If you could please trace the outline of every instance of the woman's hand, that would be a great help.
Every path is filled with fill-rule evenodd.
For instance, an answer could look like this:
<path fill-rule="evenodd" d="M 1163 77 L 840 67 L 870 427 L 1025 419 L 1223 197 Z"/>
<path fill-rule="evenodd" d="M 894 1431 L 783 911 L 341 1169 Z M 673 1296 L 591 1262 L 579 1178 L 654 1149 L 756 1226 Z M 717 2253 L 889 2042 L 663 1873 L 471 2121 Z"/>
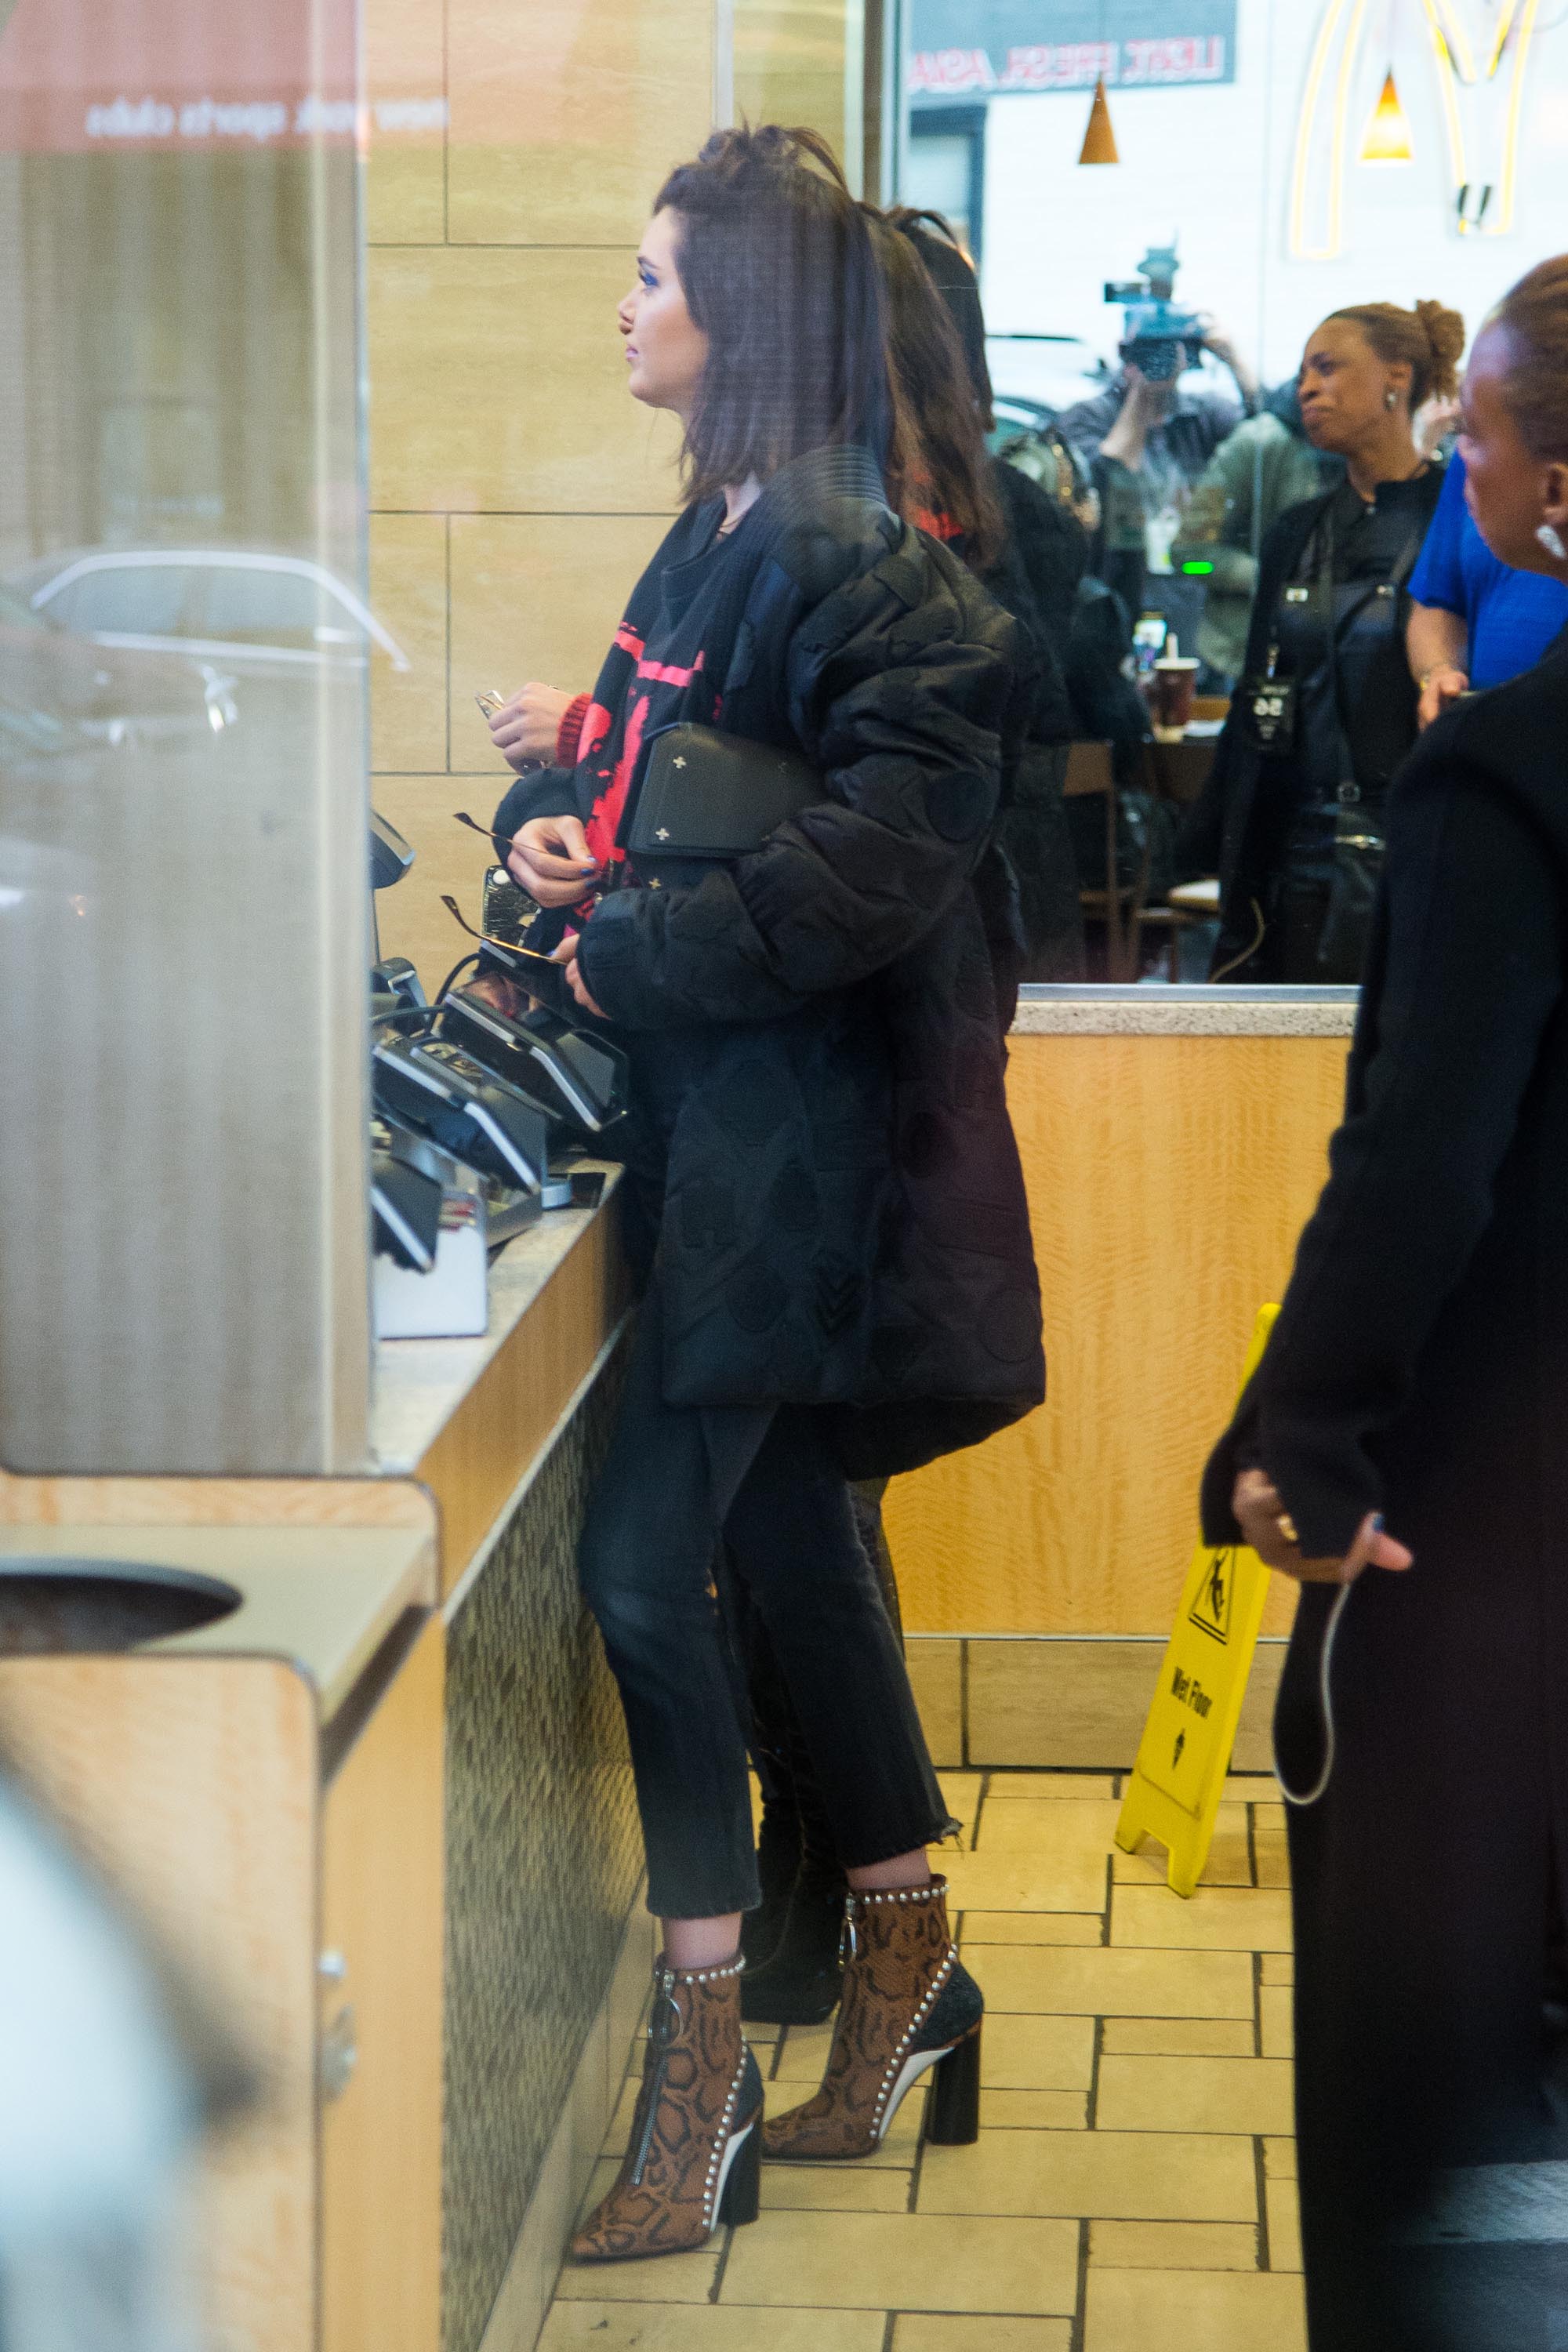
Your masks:
<path fill-rule="evenodd" d="M 1469 690 L 1469 677 L 1457 667 L 1445 666 L 1436 668 L 1426 673 L 1421 686 L 1417 712 L 1417 726 L 1423 730 L 1439 718 L 1449 706 Z"/>
<path fill-rule="evenodd" d="M 577 958 L 580 939 L 574 935 L 564 940 L 553 952 L 552 961 L 563 966 L 567 985 L 577 1003 L 585 1011 L 600 1019 L 608 1018 L 589 992 L 580 972 Z"/>
<path fill-rule="evenodd" d="M 529 820 L 515 833 L 507 863 L 513 878 L 542 908 L 555 908 L 577 905 L 584 898 L 601 870 L 589 847 L 582 823 L 574 816 L 549 816 Z"/>
<path fill-rule="evenodd" d="M 1247 1543 L 1268 1567 L 1305 1582 L 1349 1584 L 1369 1566 L 1402 1571 L 1413 1567 L 1414 1554 L 1383 1532 L 1381 1517 L 1370 1513 L 1363 1522 L 1351 1550 L 1343 1559 L 1303 1559 L 1294 1528 L 1279 1492 L 1263 1471 L 1247 1468 L 1237 1476 L 1233 1494 L 1233 1509 Z"/>
<path fill-rule="evenodd" d="M 561 723 L 574 698 L 539 682 L 531 682 L 488 719 L 493 741 L 511 767 L 519 772 L 554 761 Z"/>

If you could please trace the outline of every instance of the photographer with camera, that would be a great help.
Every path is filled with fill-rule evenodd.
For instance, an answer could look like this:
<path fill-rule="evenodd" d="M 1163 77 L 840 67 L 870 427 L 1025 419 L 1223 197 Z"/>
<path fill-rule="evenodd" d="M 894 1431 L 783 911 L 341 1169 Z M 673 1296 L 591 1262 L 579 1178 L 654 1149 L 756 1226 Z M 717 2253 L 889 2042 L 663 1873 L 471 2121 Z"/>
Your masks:
<path fill-rule="evenodd" d="M 1066 410 L 1058 421 L 1063 436 L 1091 467 L 1100 503 L 1100 529 L 1090 560 L 1090 571 L 1120 594 L 1134 615 L 1152 604 L 1163 611 L 1172 629 L 1185 641 L 1194 640 L 1204 602 L 1205 582 L 1177 573 L 1170 556 L 1191 490 L 1256 397 L 1256 383 L 1225 331 L 1210 314 L 1184 310 L 1172 300 L 1177 265 L 1174 247 L 1151 249 L 1142 260 L 1138 280 L 1106 285 L 1106 299 L 1124 306 L 1120 372 L 1103 392 Z M 1181 381 L 1207 350 L 1236 379 L 1236 396 Z"/>

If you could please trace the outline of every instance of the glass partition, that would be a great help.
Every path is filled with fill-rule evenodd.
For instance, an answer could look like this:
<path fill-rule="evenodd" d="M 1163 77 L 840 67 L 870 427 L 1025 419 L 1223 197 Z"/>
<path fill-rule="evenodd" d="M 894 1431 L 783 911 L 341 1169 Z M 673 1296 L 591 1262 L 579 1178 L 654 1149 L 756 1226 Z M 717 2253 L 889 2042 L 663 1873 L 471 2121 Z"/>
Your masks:
<path fill-rule="evenodd" d="M 363 1459 L 367 1383 L 363 1056 L 366 668 L 380 633 L 364 596 L 357 271 L 357 96 L 354 0 L 279 0 L 239 13 L 200 0 L 0 0 L 0 991 L 6 1007 L 5 1114 L 0 1124 L 0 1461 L 38 1470 L 323 1470 Z"/>
<path fill-rule="evenodd" d="M 1102 673 L 1099 699 L 1075 689 L 1080 734 L 1114 742 L 1121 846 L 1113 870 L 1089 753 L 1077 752 L 1068 813 L 1084 888 L 1120 893 L 1121 948 L 1086 901 L 1091 976 L 1204 979 L 1234 950 L 1237 979 L 1347 980 L 1347 968 L 1280 966 L 1280 906 L 1264 890 L 1269 944 L 1247 954 L 1245 886 L 1226 872 L 1230 920 L 1222 952 L 1202 894 L 1171 904 L 1173 883 L 1217 885 L 1220 823 L 1189 814 L 1206 790 L 1230 700 L 1249 677 L 1248 630 L 1264 539 L 1283 512 L 1345 484 L 1344 456 L 1315 444 L 1294 392 L 1304 346 L 1322 320 L 1345 306 L 1431 299 L 1458 311 L 1472 335 L 1490 305 L 1535 259 L 1568 248 L 1568 43 L 1543 12 L 1495 0 L 1404 0 L 1373 10 L 1333 0 L 904 0 L 898 31 L 903 108 L 896 146 L 899 196 L 945 215 L 980 272 L 999 455 L 1033 476 L 1088 534 L 1079 666 L 1110 655 L 1144 705 L 1120 705 Z M 1407 466 L 1428 465 L 1427 489 L 1408 492 L 1426 529 L 1453 436 L 1453 411 L 1434 399 L 1415 416 Z M 1236 721 L 1211 795 L 1266 792 L 1282 772 L 1237 757 Z M 1345 862 L 1326 806 L 1313 855 L 1325 887 Z M 1333 572 L 1319 537 L 1291 557 L 1296 587 Z M 1364 818 L 1382 787 L 1362 769 L 1359 736 L 1349 756 Z M 1405 534 L 1392 524 L 1375 564 L 1392 580 Z M 1415 699 L 1394 656 L 1379 693 Z M 1408 620 L 1407 564 L 1394 584 L 1400 630 Z M 1341 541 L 1356 529 L 1362 500 L 1340 511 Z M 1287 644 L 1276 676 L 1295 675 Z M 1395 450 L 1383 479 L 1405 476 Z"/>

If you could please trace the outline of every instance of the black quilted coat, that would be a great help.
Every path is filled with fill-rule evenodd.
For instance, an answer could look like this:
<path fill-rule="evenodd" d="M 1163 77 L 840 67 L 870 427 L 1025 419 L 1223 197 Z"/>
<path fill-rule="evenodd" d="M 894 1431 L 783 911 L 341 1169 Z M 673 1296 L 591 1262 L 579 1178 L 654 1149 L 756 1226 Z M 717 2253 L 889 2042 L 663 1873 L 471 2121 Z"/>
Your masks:
<path fill-rule="evenodd" d="M 637 590 L 596 690 L 577 767 L 521 781 L 497 813 L 501 833 L 542 814 L 579 814 L 600 851 L 637 782 L 635 748 L 656 727 L 691 718 L 757 741 L 801 746 L 821 769 L 829 794 L 750 856 L 683 888 L 642 887 L 620 856 L 581 933 L 580 971 L 632 1055 L 645 1129 L 657 1135 L 658 1260 L 667 1334 L 666 1395 L 675 1404 L 821 1403 L 849 1475 L 888 1475 L 975 1441 L 1029 1412 L 1045 1393 L 1039 1299 L 1022 1178 L 1004 1095 L 1002 1029 L 982 898 L 1005 770 L 1016 759 L 1032 685 L 1015 625 L 955 559 L 892 516 L 869 458 L 842 448 L 817 452 L 776 476 L 729 541 L 716 544 L 717 505 L 683 514 Z"/>

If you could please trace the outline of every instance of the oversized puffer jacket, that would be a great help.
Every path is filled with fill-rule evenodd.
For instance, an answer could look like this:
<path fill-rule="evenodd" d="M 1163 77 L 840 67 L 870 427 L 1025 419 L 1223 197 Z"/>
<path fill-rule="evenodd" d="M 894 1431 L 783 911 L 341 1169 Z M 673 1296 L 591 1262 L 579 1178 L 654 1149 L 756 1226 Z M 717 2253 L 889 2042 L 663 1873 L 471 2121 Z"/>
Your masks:
<path fill-rule="evenodd" d="M 710 1405 L 783 1401 L 822 1404 L 850 1475 L 888 1475 L 981 1438 L 1033 1409 L 1045 1394 L 1039 1298 L 1022 1177 L 1005 1097 L 1003 1033 L 982 896 L 1005 772 L 1016 761 L 1034 684 L 1020 632 L 957 560 L 890 513 L 876 467 L 858 449 L 823 449 L 776 475 L 731 538 L 718 541 L 718 502 L 682 515 L 635 592 L 582 729 L 578 765 L 522 779 L 500 804 L 496 830 L 509 835 L 529 816 L 582 816 L 611 884 L 581 916 L 581 976 L 632 1054 L 661 1194 L 656 1208 L 669 1402 Z M 743 858 L 685 887 L 643 887 L 618 845 L 647 736 L 681 719 L 806 751 L 828 793 Z"/>

